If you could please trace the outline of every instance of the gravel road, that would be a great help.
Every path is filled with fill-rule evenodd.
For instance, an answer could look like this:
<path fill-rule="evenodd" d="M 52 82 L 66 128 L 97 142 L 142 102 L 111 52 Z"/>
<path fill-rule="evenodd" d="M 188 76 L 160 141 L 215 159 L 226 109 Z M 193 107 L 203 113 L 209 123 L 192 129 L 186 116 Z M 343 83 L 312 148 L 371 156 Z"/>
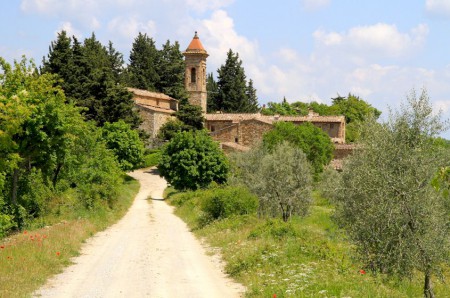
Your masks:
<path fill-rule="evenodd" d="M 141 188 L 132 206 L 123 219 L 113 226 L 89 239 L 83 248 L 80 256 L 74 259 L 74 265 L 69 267 L 62 273 L 49 280 L 46 285 L 33 294 L 37 297 L 187 297 L 191 298 L 198 297 L 239 297 L 244 290 L 241 285 L 233 282 L 222 273 L 220 261 L 217 256 L 207 256 L 205 249 L 188 229 L 184 222 L 173 214 L 173 209 L 162 200 L 162 194 L 167 183 L 152 170 L 139 170 L 129 174 L 141 183 Z M 148 203 L 149 197 L 154 200 Z"/>

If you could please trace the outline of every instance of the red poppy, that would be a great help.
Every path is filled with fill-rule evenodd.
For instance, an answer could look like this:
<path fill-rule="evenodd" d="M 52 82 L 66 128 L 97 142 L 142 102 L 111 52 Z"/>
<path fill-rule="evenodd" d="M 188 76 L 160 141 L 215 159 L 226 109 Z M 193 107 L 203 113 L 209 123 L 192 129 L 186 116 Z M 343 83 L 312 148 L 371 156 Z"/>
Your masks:
<path fill-rule="evenodd" d="M 275 294 L 273 294 L 273 298 L 277 298 L 277 295 Z"/>
<path fill-rule="evenodd" d="M 366 274 L 365 270 L 361 269 L 360 271 L 359 269 L 359 273 L 363 275 L 364 274 Z"/>
<path fill-rule="evenodd" d="M 60 252 L 56 252 L 56 255 L 59 256 L 60 256 Z"/>
<path fill-rule="evenodd" d="M 24 234 L 27 234 L 28 232 L 26 230 L 22 233 Z"/>
<path fill-rule="evenodd" d="M 4 246 L 0 246 L 0 249 L 4 249 L 5 247 Z"/>

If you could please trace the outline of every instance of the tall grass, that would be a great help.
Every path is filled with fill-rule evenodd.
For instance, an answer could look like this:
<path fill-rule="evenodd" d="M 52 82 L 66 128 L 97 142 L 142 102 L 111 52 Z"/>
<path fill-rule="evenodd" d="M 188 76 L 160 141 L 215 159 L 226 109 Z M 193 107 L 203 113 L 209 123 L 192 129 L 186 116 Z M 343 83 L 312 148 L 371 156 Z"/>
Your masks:
<path fill-rule="evenodd" d="M 352 247 L 346 239 L 342 230 L 338 228 L 332 220 L 333 207 L 317 193 L 314 194 L 314 203 L 306 217 L 294 217 L 286 224 L 280 219 L 267 219 L 259 218 L 255 215 L 239 215 L 214 221 L 207 225 L 202 225 L 202 212 L 198 202 L 204 200 L 202 191 L 183 193 L 177 193 L 169 189 L 166 194 L 170 202 L 177 207 L 176 214 L 185 220 L 194 232 L 214 247 L 219 248 L 226 264 L 226 272 L 247 287 L 247 297 L 282 297 L 422 297 L 422 279 L 419 274 L 408 280 L 399 280 L 382 275 L 376 275 L 365 271 L 364 265 L 352 258 Z M 441 281 L 435 281 L 435 297 L 450 297 L 450 286 Z M 443 274 L 448 280 L 450 276 L 450 270 Z"/>
<path fill-rule="evenodd" d="M 0 297 L 21 297 L 28 296 L 42 285 L 49 277 L 62 271 L 64 267 L 70 264 L 70 259 L 79 253 L 82 243 L 97 232 L 104 229 L 122 217 L 127 211 L 139 189 L 139 182 L 127 177 L 125 184 L 120 188 L 120 196 L 112 209 L 107 206 L 96 206 L 91 210 L 86 210 L 68 197 L 66 201 L 60 201 L 53 202 L 53 212 L 36 223 L 35 226 L 42 226 L 46 224 L 52 224 L 39 228 L 25 231 L 7 238 L 0 240 Z"/>

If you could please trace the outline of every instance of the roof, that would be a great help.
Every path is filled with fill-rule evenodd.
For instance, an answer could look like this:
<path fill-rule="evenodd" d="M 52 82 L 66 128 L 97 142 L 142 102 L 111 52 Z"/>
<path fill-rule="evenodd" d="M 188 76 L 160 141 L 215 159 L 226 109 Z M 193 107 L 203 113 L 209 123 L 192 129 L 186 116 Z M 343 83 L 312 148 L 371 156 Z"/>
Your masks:
<path fill-rule="evenodd" d="M 149 110 L 156 112 L 168 114 L 172 114 L 176 113 L 176 111 L 167 109 L 159 108 L 151 105 L 147 105 L 139 103 L 134 103 L 140 108 L 141 108 Z"/>
<path fill-rule="evenodd" d="M 217 113 L 215 114 L 206 114 L 205 117 L 207 121 L 237 121 L 256 120 L 267 123 L 273 123 L 278 121 L 297 122 L 320 122 L 337 123 L 341 123 L 345 121 L 345 116 L 315 116 L 310 115 L 306 116 L 270 116 L 262 115 L 258 113 L 250 114 L 245 114 Z"/>
<path fill-rule="evenodd" d="M 197 32 L 195 32 L 193 39 L 187 48 L 185 52 L 185 53 L 189 54 L 190 53 L 196 53 L 207 54 L 207 53 L 202 44 L 197 34 Z"/>
<path fill-rule="evenodd" d="M 130 92 L 131 92 L 136 95 L 144 97 L 150 97 L 152 98 L 169 100 L 177 101 L 177 100 L 163 93 L 153 92 L 145 90 L 134 88 L 129 87 L 126 89 Z"/>
<path fill-rule="evenodd" d="M 225 147 L 227 147 L 233 149 L 237 151 L 245 152 L 250 150 L 250 148 L 236 143 L 230 142 L 223 142 L 219 144 L 221 144 L 222 148 Z"/>

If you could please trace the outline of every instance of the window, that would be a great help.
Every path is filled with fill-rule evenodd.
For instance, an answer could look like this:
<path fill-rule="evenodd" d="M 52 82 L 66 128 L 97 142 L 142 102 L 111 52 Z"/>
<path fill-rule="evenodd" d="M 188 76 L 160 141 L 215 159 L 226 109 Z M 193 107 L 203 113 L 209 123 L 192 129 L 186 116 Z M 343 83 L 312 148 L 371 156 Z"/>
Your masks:
<path fill-rule="evenodd" d="M 191 83 L 195 83 L 196 81 L 196 70 L 197 69 L 193 68 L 191 70 Z"/>
<path fill-rule="evenodd" d="M 238 139 L 239 141 L 238 137 L 235 137 L 235 143 L 238 143 Z"/>
<path fill-rule="evenodd" d="M 215 131 L 215 126 L 211 125 L 210 127 L 210 131 L 213 132 Z"/>

